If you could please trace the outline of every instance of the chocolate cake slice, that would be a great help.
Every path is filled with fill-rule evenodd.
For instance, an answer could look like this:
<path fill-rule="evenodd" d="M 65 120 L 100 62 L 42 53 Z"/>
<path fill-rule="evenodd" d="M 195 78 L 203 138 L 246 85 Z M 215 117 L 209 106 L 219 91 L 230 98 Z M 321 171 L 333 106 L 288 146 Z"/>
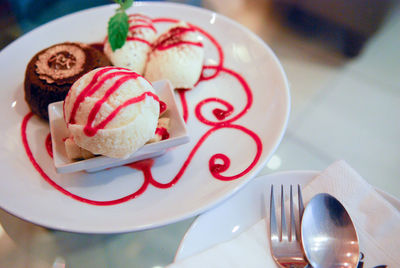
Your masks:
<path fill-rule="evenodd" d="M 106 56 L 100 51 L 86 44 L 79 43 L 66 42 L 54 45 L 39 52 L 31 59 L 26 69 L 24 85 L 25 95 L 25 99 L 33 112 L 42 118 L 48 121 L 48 106 L 50 103 L 64 100 L 72 84 L 84 74 L 96 68 L 111 65 Z"/>

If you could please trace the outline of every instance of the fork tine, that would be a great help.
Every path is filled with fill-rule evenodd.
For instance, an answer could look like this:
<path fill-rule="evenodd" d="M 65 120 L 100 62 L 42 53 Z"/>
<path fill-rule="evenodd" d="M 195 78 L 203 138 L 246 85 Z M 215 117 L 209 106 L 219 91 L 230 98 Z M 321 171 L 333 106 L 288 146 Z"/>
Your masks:
<path fill-rule="evenodd" d="M 271 185 L 270 204 L 270 234 L 271 240 L 274 240 L 279 241 L 279 236 L 277 226 L 275 209 L 274 194 L 274 192 L 273 185 Z"/>
<path fill-rule="evenodd" d="M 296 225 L 295 216 L 293 206 L 293 188 L 291 184 L 290 186 L 290 222 L 290 234 L 289 232 L 290 241 L 293 241 L 297 240 Z"/>
<path fill-rule="evenodd" d="M 284 197 L 284 192 L 283 185 L 281 185 L 281 240 L 288 240 L 288 235 L 286 221 L 285 211 L 285 207 L 284 202 L 285 204 Z"/>
<path fill-rule="evenodd" d="M 299 238 L 301 233 L 300 228 L 303 215 L 304 211 L 303 197 L 302 196 L 301 187 L 299 183 L 298 186 L 298 199 L 299 215 L 299 221 L 297 233 Z"/>
<path fill-rule="evenodd" d="M 304 210 L 304 207 L 302 195 L 301 188 L 300 184 L 298 184 L 298 198 L 299 210 L 300 222 L 301 222 Z"/>

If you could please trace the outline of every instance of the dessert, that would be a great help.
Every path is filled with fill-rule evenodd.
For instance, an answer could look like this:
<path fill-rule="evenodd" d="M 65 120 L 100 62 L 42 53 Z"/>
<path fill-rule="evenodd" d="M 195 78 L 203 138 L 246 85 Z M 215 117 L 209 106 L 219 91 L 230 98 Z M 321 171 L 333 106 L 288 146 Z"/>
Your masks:
<path fill-rule="evenodd" d="M 33 117 L 31 113 L 26 114 L 21 125 L 21 135 L 23 143 L 27 156 L 38 173 L 51 187 L 63 194 L 77 201 L 92 205 L 99 205 L 104 206 L 120 204 L 129 201 L 146 192 L 147 186 L 150 185 L 158 189 L 170 189 L 186 176 L 191 177 L 194 168 L 190 168 L 190 164 L 194 162 L 196 165 L 196 159 L 206 159 L 209 154 L 204 155 L 204 147 L 207 140 L 212 134 L 221 129 L 233 129 L 252 138 L 256 144 L 257 149 L 255 158 L 248 167 L 238 174 L 231 175 L 229 174 L 225 175 L 225 171 L 229 168 L 230 158 L 222 153 L 217 153 L 212 155 L 208 162 L 209 171 L 213 178 L 223 181 L 230 181 L 242 178 L 251 171 L 258 164 L 263 151 L 261 139 L 256 133 L 237 122 L 251 107 L 253 103 L 252 91 L 247 82 L 246 77 L 228 68 L 224 64 L 224 53 L 222 47 L 212 35 L 197 26 L 193 27 L 207 39 L 207 44 L 213 45 L 213 50 L 218 52 L 217 65 L 210 65 L 204 66 L 204 70 L 215 70 L 214 74 L 207 76 L 201 75 L 200 81 L 207 80 L 211 80 L 217 77 L 222 73 L 236 81 L 239 86 L 242 87 L 247 97 L 247 102 L 243 110 L 235 111 L 235 115 L 227 118 L 235 107 L 223 99 L 223 91 L 218 98 L 212 97 L 203 99 L 197 104 L 193 102 L 193 107 L 198 122 L 189 121 L 190 126 L 197 126 L 192 123 L 201 123 L 212 127 L 197 140 L 193 140 L 193 146 L 188 154 L 186 148 L 184 155 L 180 154 L 174 163 L 178 160 L 182 164 L 175 176 L 168 181 L 164 178 L 161 183 L 152 171 L 159 168 L 156 162 L 151 159 L 130 164 L 129 167 L 139 170 L 143 173 L 143 181 L 141 187 L 128 194 L 116 199 L 106 200 L 102 197 L 99 201 L 97 198 L 92 199 L 72 193 L 69 188 L 59 185 L 57 180 L 53 179 L 53 171 L 47 175 L 49 166 L 42 164 L 46 162 L 38 162 L 37 153 L 33 154 L 30 145 L 32 138 L 28 140 L 27 127 Z M 93 153 L 75 143 L 76 138 L 72 135 L 64 141 L 70 149 L 70 153 L 75 154 L 79 158 L 92 157 Z M 216 120 L 206 118 L 203 114 L 203 104 L 218 101 L 227 108 L 227 112 L 217 108 L 212 111 L 216 117 Z M 187 118 L 188 112 L 188 106 L 185 95 L 187 91 L 183 90 L 179 92 L 184 118 Z M 178 22 L 173 18 L 155 18 L 153 22 L 165 23 L 167 27 L 171 22 Z M 72 109 L 69 115 L 66 114 L 67 122 L 71 127 L 78 124 L 70 122 Z M 83 120 L 79 134 L 85 133 L 81 128 L 85 128 L 85 120 Z M 163 126 L 163 120 L 159 120 L 158 128 L 161 130 Z M 190 43 L 181 42 L 179 46 L 189 45 Z M 66 110 L 70 109 L 71 104 L 66 104 Z M 100 133 L 102 128 L 95 133 L 94 137 Z M 201 44 L 195 43 L 193 46 L 201 47 Z M 158 135 L 157 140 L 162 136 L 157 133 L 154 137 Z M 177 66 L 170 65 L 170 69 Z M 172 123 L 173 127 L 175 127 L 175 122 Z M 83 82 L 89 85 L 88 81 Z M 233 83 L 228 83 L 229 87 Z M 193 101 L 198 101 L 198 99 L 193 99 Z M 32 141 L 37 142 L 37 138 Z M 157 55 L 155 50 L 153 54 Z M 176 61 L 171 60 L 172 63 Z"/>
<path fill-rule="evenodd" d="M 174 25 L 166 32 L 159 36 L 157 40 L 154 43 L 148 61 L 145 72 L 145 78 L 152 82 L 159 80 L 165 79 L 169 79 L 175 89 L 188 89 L 193 88 L 200 76 L 202 69 L 204 54 L 203 44 L 202 44 L 200 35 L 196 32 L 195 28 L 183 22 L 179 23 Z"/>
<path fill-rule="evenodd" d="M 67 42 L 54 45 L 39 52 L 32 58 L 28 64 L 25 74 L 24 88 L 25 92 L 25 99 L 33 112 L 42 118 L 48 120 L 48 105 L 53 102 L 64 100 L 72 84 L 80 77 L 87 72 L 98 67 L 110 65 L 109 61 L 104 54 L 88 45 L 81 43 L 76 43 Z"/>
<path fill-rule="evenodd" d="M 91 71 L 83 76 L 73 84 L 64 102 L 64 118 L 73 141 L 78 146 L 96 155 L 98 154 L 116 158 L 125 158 L 140 148 L 154 136 L 160 112 L 160 106 L 158 97 L 154 92 L 152 85 L 140 75 L 128 69 L 115 67 L 103 67 Z"/>
<path fill-rule="evenodd" d="M 151 51 L 152 43 L 155 40 L 157 31 L 154 27 L 151 19 L 144 15 L 138 14 L 129 15 L 129 30 L 127 40 L 122 47 L 113 51 L 107 37 L 104 47 L 104 52 L 113 64 L 113 65 L 130 69 L 142 75 L 144 71 L 147 60 L 148 54 Z"/>

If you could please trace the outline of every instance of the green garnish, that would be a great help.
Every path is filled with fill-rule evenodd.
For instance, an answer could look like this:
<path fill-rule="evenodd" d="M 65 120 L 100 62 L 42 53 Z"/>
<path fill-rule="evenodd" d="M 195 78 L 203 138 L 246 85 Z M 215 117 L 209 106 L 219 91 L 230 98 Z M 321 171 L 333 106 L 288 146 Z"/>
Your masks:
<path fill-rule="evenodd" d="M 126 40 L 128 34 L 129 28 L 128 16 L 125 10 L 132 6 L 134 0 L 113 0 L 121 6 L 116 10 L 116 14 L 109 19 L 108 24 L 108 39 L 110 44 L 113 51 L 122 47 Z"/>

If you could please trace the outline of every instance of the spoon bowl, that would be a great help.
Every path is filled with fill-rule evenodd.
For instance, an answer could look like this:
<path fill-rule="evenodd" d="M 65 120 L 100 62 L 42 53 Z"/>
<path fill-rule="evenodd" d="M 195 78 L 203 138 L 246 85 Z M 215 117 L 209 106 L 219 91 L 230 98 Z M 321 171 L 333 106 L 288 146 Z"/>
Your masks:
<path fill-rule="evenodd" d="M 353 223 L 349 215 L 343 205 L 334 197 L 326 193 L 322 193 L 315 196 L 311 199 L 305 210 L 302 218 L 301 231 L 302 242 L 306 257 L 313 268 L 325 267 L 357 267 L 359 256 L 359 245 L 357 233 Z"/>

